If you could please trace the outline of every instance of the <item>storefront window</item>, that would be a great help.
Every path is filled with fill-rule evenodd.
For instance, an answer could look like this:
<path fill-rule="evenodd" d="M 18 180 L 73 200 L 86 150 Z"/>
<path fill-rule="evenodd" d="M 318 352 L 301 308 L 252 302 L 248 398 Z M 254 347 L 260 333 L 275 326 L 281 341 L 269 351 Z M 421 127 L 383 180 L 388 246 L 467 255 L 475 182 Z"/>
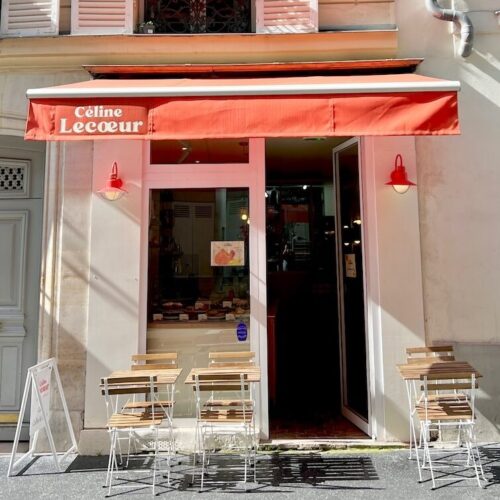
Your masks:
<path fill-rule="evenodd" d="M 238 326 L 243 323 L 248 331 L 250 314 L 249 271 L 249 258 L 248 241 L 250 220 L 248 189 L 222 189 L 200 189 L 152 190 L 150 196 L 148 312 L 147 352 L 178 352 L 180 367 L 185 368 L 184 378 L 192 367 L 207 366 L 209 351 L 249 350 L 249 338 L 237 338 Z M 194 403 L 191 391 L 181 383 L 176 390 L 176 416 L 189 417 L 194 416 Z"/>
<path fill-rule="evenodd" d="M 203 139 L 199 140 L 177 140 L 151 141 L 151 164 L 193 164 L 197 163 L 208 164 L 248 163 L 249 159 L 248 139 L 212 139 L 208 140 Z"/>

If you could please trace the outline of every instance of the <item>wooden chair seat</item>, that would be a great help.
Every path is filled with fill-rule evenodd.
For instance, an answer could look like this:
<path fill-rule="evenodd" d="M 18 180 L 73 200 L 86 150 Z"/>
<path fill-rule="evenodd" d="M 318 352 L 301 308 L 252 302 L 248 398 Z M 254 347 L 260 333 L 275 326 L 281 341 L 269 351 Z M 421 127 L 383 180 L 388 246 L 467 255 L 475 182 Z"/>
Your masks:
<path fill-rule="evenodd" d="M 455 402 L 462 401 L 467 401 L 468 399 L 467 395 L 463 394 L 432 394 L 434 395 L 429 395 L 428 398 L 429 402 L 444 402 L 457 401 Z"/>
<path fill-rule="evenodd" d="M 442 402 L 438 403 L 432 403 L 427 405 L 427 412 L 424 404 L 419 404 L 416 408 L 418 416 L 421 421 L 428 421 L 435 422 L 433 421 L 471 420 L 472 416 L 472 409 L 467 402 Z"/>
<path fill-rule="evenodd" d="M 218 399 L 216 400 L 209 400 L 204 403 L 204 407 L 241 407 L 244 405 L 249 409 L 253 407 L 254 403 L 252 400 L 248 399 L 249 400 L 233 399 Z"/>
<path fill-rule="evenodd" d="M 150 414 L 144 413 L 132 414 L 128 414 L 114 413 L 110 418 L 107 423 L 108 427 L 118 429 L 157 426 L 161 424 L 162 420 L 161 416 L 155 415 L 153 419 Z"/>
<path fill-rule="evenodd" d="M 245 412 L 242 410 L 211 410 L 202 410 L 200 419 L 202 422 L 221 423 L 246 423 L 251 421 L 253 416 L 253 410 L 245 410 Z"/>
<path fill-rule="evenodd" d="M 153 402 L 149 401 L 131 402 L 126 403 L 123 408 L 126 410 L 129 409 L 143 409 L 150 410 L 154 406 L 155 409 L 168 408 L 172 407 L 174 405 L 174 401 L 170 400 L 162 400 Z"/>

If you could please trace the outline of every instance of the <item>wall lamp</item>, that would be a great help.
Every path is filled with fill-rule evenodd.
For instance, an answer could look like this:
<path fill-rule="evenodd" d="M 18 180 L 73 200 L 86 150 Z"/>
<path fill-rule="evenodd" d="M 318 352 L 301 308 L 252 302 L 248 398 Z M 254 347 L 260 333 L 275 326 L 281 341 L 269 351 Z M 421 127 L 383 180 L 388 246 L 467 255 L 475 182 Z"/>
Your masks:
<path fill-rule="evenodd" d="M 109 201 L 115 201 L 123 197 L 123 195 L 127 193 L 126 189 L 122 189 L 123 182 L 118 176 L 118 169 L 117 162 L 114 162 L 112 168 L 110 175 L 106 183 L 105 187 L 99 190 L 98 193 L 105 199 Z"/>
<path fill-rule="evenodd" d="M 405 166 L 403 165 L 402 156 L 399 154 L 396 155 L 394 170 L 390 173 L 391 180 L 385 184 L 392 186 L 395 191 L 400 194 L 403 194 L 407 192 L 411 186 L 416 186 L 416 184 L 408 179 L 408 177 Z"/>

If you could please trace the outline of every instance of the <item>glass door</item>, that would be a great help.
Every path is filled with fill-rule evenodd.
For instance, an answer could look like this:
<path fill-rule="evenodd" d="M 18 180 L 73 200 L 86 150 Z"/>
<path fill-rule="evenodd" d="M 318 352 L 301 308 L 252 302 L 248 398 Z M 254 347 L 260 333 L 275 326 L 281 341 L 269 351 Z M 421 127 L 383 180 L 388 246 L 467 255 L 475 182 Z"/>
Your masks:
<path fill-rule="evenodd" d="M 250 351 L 250 320 L 249 239 L 250 217 L 248 188 L 201 188 L 195 189 L 154 189 L 150 191 L 150 214 L 148 247 L 148 313 L 146 353 L 176 352 L 178 356 L 178 366 L 187 374 L 192 367 L 208 367 L 208 352 L 229 351 Z M 179 383 L 176 388 L 175 405 L 176 416 L 186 418 L 195 417 L 195 404 L 192 387 Z"/>
<path fill-rule="evenodd" d="M 359 140 L 351 139 L 334 150 L 334 178 L 337 206 L 336 229 L 337 238 L 340 346 L 341 378 L 341 404 L 342 414 L 365 432 L 369 433 L 368 419 L 369 411 L 368 405 L 367 352 L 365 316 L 365 291 L 363 245 L 363 224 L 360 183 L 359 152 Z"/>
<path fill-rule="evenodd" d="M 264 143 L 262 139 L 242 139 L 153 141 L 147 144 L 143 188 L 143 220 L 141 224 L 143 252 L 140 272 L 143 277 L 141 315 L 144 328 L 139 347 L 140 352 L 177 352 L 179 365 L 187 376 L 190 368 L 208 366 L 208 353 L 214 351 L 252 350 L 262 371 L 262 382 L 256 389 L 258 427 L 263 437 L 268 435 L 266 352 L 264 341 L 266 334 L 265 210 Z M 176 386 L 175 416 L 186 419 L 185 426 L 194 425 L 194 405 L 191 391 L 181 383 Z"/>

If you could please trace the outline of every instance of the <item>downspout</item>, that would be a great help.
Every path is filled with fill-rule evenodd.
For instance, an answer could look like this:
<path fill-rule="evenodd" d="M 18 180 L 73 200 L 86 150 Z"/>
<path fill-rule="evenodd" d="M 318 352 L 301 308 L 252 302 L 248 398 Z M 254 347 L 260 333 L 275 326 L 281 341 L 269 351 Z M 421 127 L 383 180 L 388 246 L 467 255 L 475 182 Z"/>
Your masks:
<path fill-rule="evenodd" d="M 433 16 L 441 20 L 454 22 L 460 29 L 460 44 L 458 50 L 458 54 L 462 57 L 468 57 L 472 52 L 474 32 L 472 23 L 469 18 L 464 12 L 453 9 L 444 9 L 440 7 L 437 0 L 425 0 L 427 10 L 433 14 Z"/>

